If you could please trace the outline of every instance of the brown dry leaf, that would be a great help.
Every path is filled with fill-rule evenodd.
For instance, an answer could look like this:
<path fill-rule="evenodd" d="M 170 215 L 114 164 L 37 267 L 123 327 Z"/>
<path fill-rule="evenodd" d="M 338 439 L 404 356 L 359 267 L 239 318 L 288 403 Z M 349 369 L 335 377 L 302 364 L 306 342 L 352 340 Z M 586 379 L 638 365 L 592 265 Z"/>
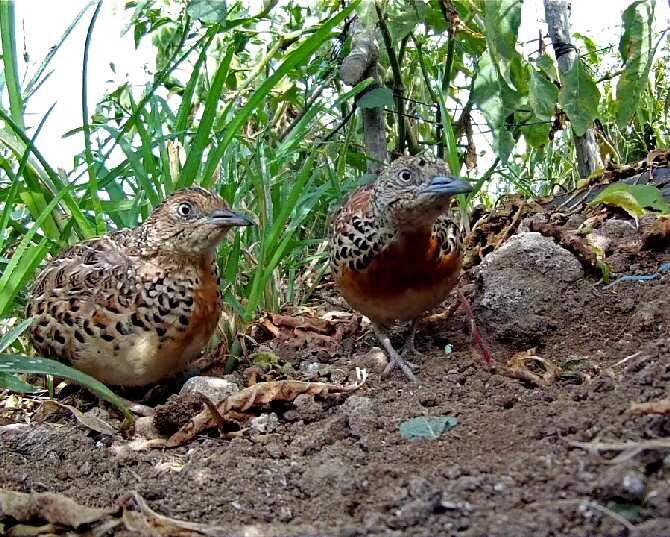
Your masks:
<path fill-rule="evenodd" d="M 39 410 L 40 414 L 46 416 L 50 415 L 54 409 L 63 408 L 70 412 L 76 419 L 79 423 L 94 431 L 111 436 L 117 433 L 117 431 L 113 426 L 96 416 L 87 413 L 83 413 L 71 405 L 64 404 L 54 400 L 45 400 L 42 404 Z"/>
<path fill-rule="evenodd" d="M 646 403 L 632 403 L 630 410 L 632 413 L 639 414 L 653 414 L 670 415 L 670 399 L 665 399 Z"/>
<path fill-rule="evenodd" d="M 553 363 L 548 360 L 536 355 L 536 348 L 532 348 L 526 351 L 517 353 L 508 361 L 507 366 L 503 369 L 503 373 L 513 378 L 519 379 L 541 387 L 545 387 L 555 380 L 559 375 L 559 370 Z M 529 369 L 528 365 L 533 363 L 538 364 L 544 369 L 544 373 L 538 374 Z"/>
<path fill-rule="evenodd" d="M 306 348 L 328 348 L 339 345 L 343 338 L 355 332 L 359 323 L 359 317 L 351 314 L 344 316 L 331 316 L 331 318 L 322 318 L 306 315 L 289 315 L 269 313 L 251 328 L 251 337 L 259 343 L 275 339 L 280 343 L 286 344 L 295 350 Z"/>
<path fill-rule="evenodd" d="M 74 528 L 98 521 L 117 511 L 117 509 L 104 509 L 92 508 L 78 504 L 73 500 L 60 494 L 47 492 L 41 493 L 28 493 L 0 490 L 0 519 L 4 520 L 10 517 L 18 522 L 27 522 L 34 519 L 41 519 L 53 524 L 58 524 Z"/>
<path fill-rule="evenodd" d="M 189 441 L 202 431 L 217 427 L 217 420 L 224 419 L 232 413 L 247 412 L 251 407 L 267 404 L 273 401 L 293 401 L 297 396 L 302 394 L 323 396 L 335 394 L 350 393 L 358 389 L 364 384 L 366 377 L 365 371 L 359 373 L 359 382 L 348 386 L 343 386 L 320 382 L 307 382 L 291 380 L 284 380 L 268 382 L 260 382 L 233 394 L 216 406 L 219 416 L 215 416 L 207 409 L 202 411 L 167 440 L 166 447 L 177 447 Z"/>

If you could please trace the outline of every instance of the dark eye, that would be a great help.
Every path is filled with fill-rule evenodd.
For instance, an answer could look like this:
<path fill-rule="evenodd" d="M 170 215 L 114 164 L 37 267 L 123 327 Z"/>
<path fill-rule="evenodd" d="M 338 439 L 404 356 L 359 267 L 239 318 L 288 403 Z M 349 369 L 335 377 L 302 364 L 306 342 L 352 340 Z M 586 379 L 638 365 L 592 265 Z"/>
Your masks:
<path fill-rule="evenodd" d="M 408 170 L 402 170 L 398 175 L 399 178 L 404 181 L 408 181 L 411 179 L 412 175 L 410 171 Z"/>
<path fill-rule="evenodd" d="M 188 217 L 192 215 L 193 211 L 192 205 L 189 203 L 181 203 L 177 208 L 177 213 L 182 217 Z"/>

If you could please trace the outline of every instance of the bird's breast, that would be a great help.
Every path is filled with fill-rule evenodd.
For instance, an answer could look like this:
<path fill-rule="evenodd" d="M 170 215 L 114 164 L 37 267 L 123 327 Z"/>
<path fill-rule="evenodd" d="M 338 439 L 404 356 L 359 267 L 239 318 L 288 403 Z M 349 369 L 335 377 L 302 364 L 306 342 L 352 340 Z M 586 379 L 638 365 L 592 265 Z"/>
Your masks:
<path fill-rule="evenodd" d="M 403 236 L 382 250 L 368 265 L 365 269 L 358 271 L 345 267 L 336 277 L 336 282 L 346 300 L 356 309 L 380 324 L 387 324 L 394 320 L 409 320 L 442 302 L 457 283 L 461 268 L 461 251 L 455 250 L 441 256 L 439 244 L 428 234 Z"/>

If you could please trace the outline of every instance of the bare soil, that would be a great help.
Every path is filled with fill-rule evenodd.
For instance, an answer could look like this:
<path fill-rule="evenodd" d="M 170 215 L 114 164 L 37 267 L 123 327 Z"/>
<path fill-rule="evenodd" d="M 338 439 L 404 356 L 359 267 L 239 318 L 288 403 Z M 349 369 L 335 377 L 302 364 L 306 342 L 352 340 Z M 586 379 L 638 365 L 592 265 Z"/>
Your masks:
<path fill-rule="evenodd" d="M 280 425 L 269 434 L 246 432 L 233 440 L 204 435 L 182 448 L 133 451 L 124 438 L 110 438 L 86 430 L 65 419 L 0 434 L 0 487 L 16 491 L 57 491 L 89 506 L 108 507 L 127 491 L 138 491 L 156 511 L 175 518 L 238 528 L 250 524 L 263 524 L 274 535 L 329 536 L 434 536 L 503 537 L 670 536 L 670 416 L 633 415 L 630 404 L 665 399 L 670 378 L 670 274 L 653 281 L 621 283 L 607 288 L 590 274 L 566 287 L 560 286 L 544 313 L 552 328 L 537 343 L 536 354 L 558 366 L 564 374 L 544 387 L 534 386 L 484 366 L 469 340 L 467 319 L 459 312 L 453 318 L 425 323 L 416 340 L 422 353 L 417 385 L 408 384 L 399 374 L 383 381 L 374 372 L 365 386 L 351 397 L 325 401 L 303 398 L 298 405 L 272 406 Z M 375 342 L 370 332 L 361 327 L 330 355 L 318 354 L 318 359 L 345 373 L 370 360 L 366 356 Z M 414 416 L 456 416 L 459 424 L 436 440 L 405 440 L 399 434 L 399 424 Z M 668 449 L 649 450 L 621 462 L 611 463 L 614 452 L 595 453 L 573 446 L 573 442 L 644 441 L 667 438 Z M 526 341 L 521 345 L 488 338 L 497 360 L 504 363 L 515 353 L 536 345 Z M 396 343 L 401 343 L 403 331 L 398 329 Z M 448 343 L 454 352 L 444 353 Z"/>

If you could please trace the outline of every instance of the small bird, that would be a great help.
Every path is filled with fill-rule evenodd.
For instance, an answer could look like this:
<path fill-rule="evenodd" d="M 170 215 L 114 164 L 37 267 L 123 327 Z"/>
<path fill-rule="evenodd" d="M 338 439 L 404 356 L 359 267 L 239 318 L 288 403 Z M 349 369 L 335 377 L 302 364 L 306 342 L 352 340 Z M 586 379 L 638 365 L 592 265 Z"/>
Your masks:
<path fill-rule="evenodd" d="M 462 260 L 462 233 L 449 212 L 452 196 L 472 191 L 472 187 L 467 181 L 453 176 L 444 161 L 427 156 L 397 157 L 375 181 L 354 191 L 334 218 L 330 243 L 330 262 L 335 284 L 351 307 L 368 317 L 379 340 L 390 358 L 385 375 L 398 365 L 411 381 L 417 380 L 404 356 L 411 352 L 417 353 L 414 347 L 415 323 L 423 313 L 443 302 L 459 280 Z M 392 347 L 387 330 L 394 321 L 412 321 L 411 334 L 400 354 Z"/>
<path fill-rule="evenodd" d="M 214 332 L 221 312 L 222 302 L 216 257 L 217 247 L 231 227 L 252 225 L 253 221 L 245 215 L 231 210 L 220 196 L 198 187 L 177 191 L 155 209 L 145 223 L 133 229 L 119 231 L 81 243 L 64 251 L 42 270 L 29 294 L 26 314 L 35 318 L 28 332 L 36 350 L 41 355 L 67 361 L 74 367 L 110 385 L 141 386 L 157 382 L 182 370 L 197 357 Z"/>

